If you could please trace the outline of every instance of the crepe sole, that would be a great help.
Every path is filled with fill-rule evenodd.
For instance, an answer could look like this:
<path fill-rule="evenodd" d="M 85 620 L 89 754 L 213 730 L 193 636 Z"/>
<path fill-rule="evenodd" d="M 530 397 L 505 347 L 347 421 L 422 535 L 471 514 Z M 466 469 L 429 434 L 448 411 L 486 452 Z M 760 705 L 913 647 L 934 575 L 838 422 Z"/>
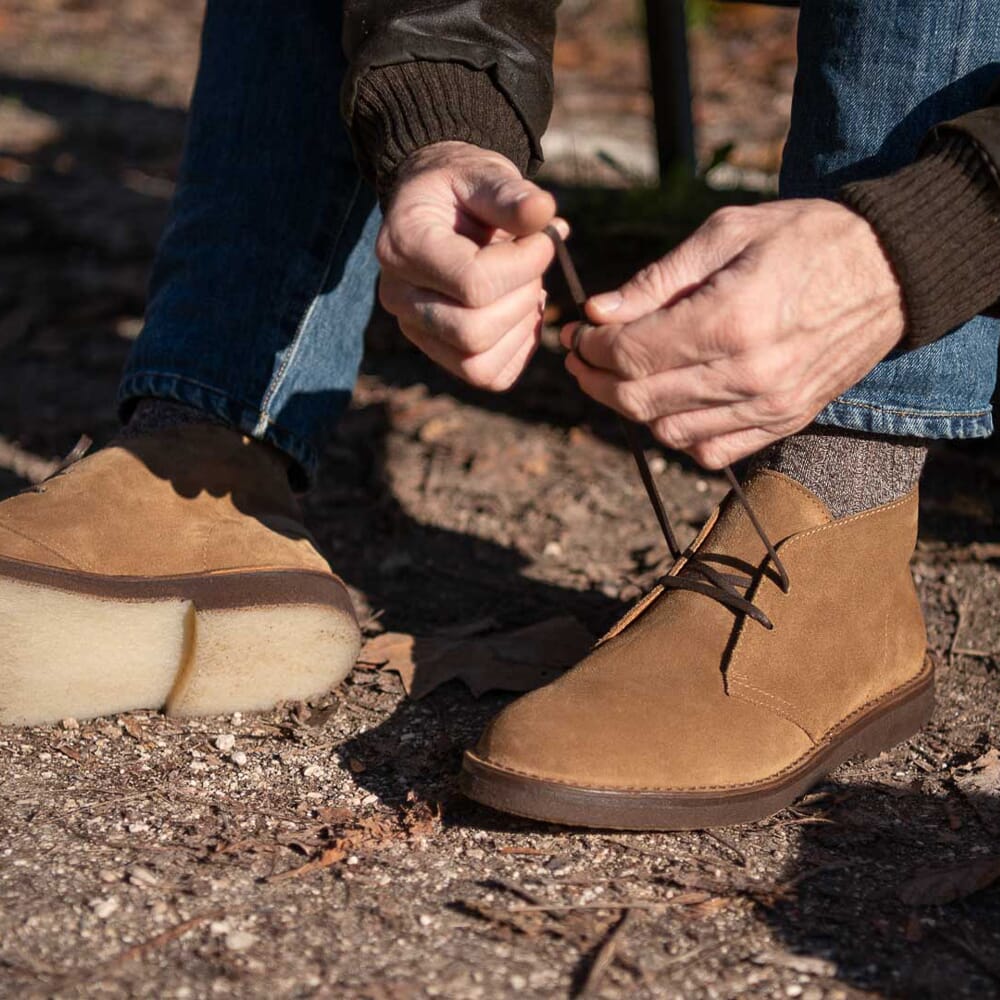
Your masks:
<path fill-rule="evenodd" d="M 533 819 L 573 826 L 628 830 L 681 830 L 717 827 L 759 821 L 784 808 L 844 762 L 856 756 L 873 757 L 915 734 L 931 717 L 934 701 L 933 669 L 928 663 L 913 681 L 878 700 L 856 719 L 849 719 L 779 777 L 749 786 L 703 791 L 620 790 L 586 787 L 534 777 L 495 765 L 467 751 L 460 779 L 460 788 L 469 798 L 498 810 Z"/>
<path fill-rule="evenodd" d="M 0 559 L 0 724 L 40 724 L 68 717 L 85 718 L 136 709 L 162 709 L 175 716 L 194 716 L 266 709 L 283 700 L 300 700 L 323 694 L 342 680 L 356 662 L 361 636 L 344 584 L 331 575 L 306 571 L 236 571 L 164 578 L 105 577 Z"/>

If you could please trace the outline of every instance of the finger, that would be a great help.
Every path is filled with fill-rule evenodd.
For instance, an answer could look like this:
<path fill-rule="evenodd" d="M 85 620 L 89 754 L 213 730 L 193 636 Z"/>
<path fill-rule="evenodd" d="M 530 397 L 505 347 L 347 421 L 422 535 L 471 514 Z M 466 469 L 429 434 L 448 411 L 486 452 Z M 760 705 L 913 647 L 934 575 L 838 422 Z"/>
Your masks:
<path fill-rule="evenodd" d="M 468 354 L 478 354 L 489 350 L 509 331 L 525 318 L 537 315 L 543 291 L 539 279 L 504 296 L 491 305 L 480 309 L 471 309 L 428 289 L 418 288 L 390 277 L 384 277 L 380 283 L 380 300 L 387 310 L 412 328 L 421 330 L 425 335 L 439 338 L 458 350 Z"/>
<path fill-rule="evenodd" d="M 771 416 L 761 412 L 760 400 L 756 399 L 722 406 L 691 410 L 657 418 L 649 423 L 649 427 L 656 438 L 667 446 L 676 450 L 687 451 L 708 441 L 746 432 L 756 429 L 780 437 L 796 432 L 806 425 L 814 414 L 806 414 Z"/>
<path fill-rule="evenodd" d="M 401 330 L 418 348 L 439 365 L 470 384 L 480 388 L 498 391 L 508 388 L 512 381 L 509 375 L 509 368 L 521 357 L 525 364 L 537 345 L 541 331 L 541 304 L 534 315 L 526 317 L 502 337 L 500 341 L 489 350 L 481 354 L 473 355 L 458 350 L 437 337 L 425 335 L 422 330 L 407 323 L 400 323 Z"/>
<path fill-rule="evenodd" d="M 503 296 L 533 281 L 540 280 L 554 257 L 554 244 L 544 232 L 512 240 L 500 241 L 481 247 L 471 240 L 443 227 L 389 239 L 392 249 L 382 253 L 383 271 L 412 285 L 433 290 L 465 306 L 479 308 L 491 305 Z"/>
<path fill-rule="evenodd" d="M 503 370 L 498 374 L 492 390 L 500 392 L 510 389 L 523 373 L 528 363 L 539 347 L 541 342 L 542 325 L 540 321 L 531 328 L 529 334 L 524 340 L 520 349 L 516 352 Z"/>
<path fill-rule="evenodd" d="M 565 365 L 585 393 L 630 420 L 646 423 L 664 416 L 736 403 L 746 397 L 731 388 L 717 370 L 708 366 L 692 366 L 674 370 L 637 380 L 627 380 L 589 366 L 571 353 L 566 359 Z"/>
<path fill-rule="evenodd" d="M 464 207 L 483 224 L 505 230 L 515 236 L 524 236 L 539 232 L 555 218 L 556 202 L 552 195 L 521 176 L 513 164 L 487 159 L 477 169 L 463 173 L 456 181 L 456 193 Z"/>
<path fill-rule="evenodd" d="M 703 467 L 710 470 L 718 470 L 748 457 L 779 440 L 784 436 L 765 428 L 751 428 L 704 441 L 684 450 Z"/>
<path fill-rule="evenodd" d="M 750 239 L 745 211 L 730 209 L 715 214 L 691 236 L 666 256 L 644 268 L 618 289 L 589 298 L 586 307 L 588 318 L 596 324 L 629 323 L 690 293 L 745 248 Z"/>
<path fill-rule="evenodd" d="M 628 379 L 638 379 L 671 369 L 696 364 L 703 364 L 729 356 L 734 346 L 729 335 L 739 321 L 729 317 L 730 306 L 706 290 L 624 325 L 614 324 L 599 326 L 584 324 L 578 329 L 567 331 L 566 337 L 575 344 L 576 353 L 589 365 Z"/>

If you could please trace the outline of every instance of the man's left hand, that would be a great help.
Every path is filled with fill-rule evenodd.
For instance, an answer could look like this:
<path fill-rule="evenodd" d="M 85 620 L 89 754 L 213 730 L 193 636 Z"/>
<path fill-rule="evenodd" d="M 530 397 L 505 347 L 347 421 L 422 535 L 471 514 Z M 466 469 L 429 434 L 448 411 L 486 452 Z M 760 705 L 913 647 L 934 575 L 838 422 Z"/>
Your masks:
<path fill-rule="evenodd" d="M 662 444 L 686 452 L 706 468 L 721 468 L 805 427 L 827 403 L 858 381 L 900 341 L 905 323 L 900 287 L 874 231 L 863 218 L 838 203 L 817 199 L 778 202 L 751 208 L 726 208 L 715 214 L 685 242 L 616 291 L 590 298 L 586 313 L 595 326 L 584 325 L 566 364 L 585 392 L 631 419 L 647 424 Z M 563 345 L 571 347 L 576 324 L 563 330 Z"/>

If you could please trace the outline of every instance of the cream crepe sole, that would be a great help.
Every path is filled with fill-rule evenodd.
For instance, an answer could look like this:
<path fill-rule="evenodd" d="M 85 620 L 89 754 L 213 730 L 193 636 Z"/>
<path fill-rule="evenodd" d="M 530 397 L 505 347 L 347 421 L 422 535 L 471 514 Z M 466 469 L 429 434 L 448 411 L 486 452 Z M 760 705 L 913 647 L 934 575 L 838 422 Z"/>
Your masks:
<path fill-rule="evenodd" d="M 83 589 L 66 589 L 0 576 L 0 724 L 42 724 L 70 717 L 79 719 L 136 709 L 162 709 L 174 716 L 195 716 L 267 709 L 283 700 L 299 700 L 321 695 L 340 682 L 353 666 L 360 646 L 360 633 L 347 594 L 337 579 L 319 574 L 245 574 L 228 574 L 206 586 L 206 578 L 175 578 L 169 581 L 114 580 L 107 589 L 138 592 L 134 598 L 86 592 L 100 588 L 99 578 L 85 578 Z M 326 593 L 314 603 L 282 603 L 277 575 L 292 579 L 291 590 L 306 576 L 300 595 Z M 141 594 L 141 590 L 209 590 L 200 601 L 165 592 L 162 597 Z M 261 598 L 272 597 L 268 604 L 251 602 L 258 579 L 267 577 Z"/>

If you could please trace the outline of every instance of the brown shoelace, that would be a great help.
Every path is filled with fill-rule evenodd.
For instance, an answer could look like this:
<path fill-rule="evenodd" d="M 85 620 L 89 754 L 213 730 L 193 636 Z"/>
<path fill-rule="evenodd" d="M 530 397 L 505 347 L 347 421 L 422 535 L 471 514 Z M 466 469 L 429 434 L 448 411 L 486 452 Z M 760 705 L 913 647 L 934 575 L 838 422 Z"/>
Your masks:
<path fill-rule="evenodd" d="M 695 552 L 688 556 L 681 574 L 663 576 L 657 581 L 663 588 L 698 592 L 733 610 L 747 615 L 768 629 L 774 628 L 771 620 L 744 595 L 754 581 L 748 577 L 720 573 Z M 637 466 L 644 487 L 675 565 L 683 556 L 647 460 L 636 425 L 620 417 L 621 427 Z M 733 494 L 744 509 L 762 543 L 777 573 L 782 590 L 787 594 L 789 587 L 788 575 L 773 545 L 748 500 L 730 466 L 723 469 Z M 565 243 L 555 227 L 549 226 L 544 230 L 554 243 L 560 267 L 581 321 L 587 323 L 585 308 L 587 297 Z M 582 362 L 587 363 L 578 350 L 575 336 L 572 350 Z"/>

